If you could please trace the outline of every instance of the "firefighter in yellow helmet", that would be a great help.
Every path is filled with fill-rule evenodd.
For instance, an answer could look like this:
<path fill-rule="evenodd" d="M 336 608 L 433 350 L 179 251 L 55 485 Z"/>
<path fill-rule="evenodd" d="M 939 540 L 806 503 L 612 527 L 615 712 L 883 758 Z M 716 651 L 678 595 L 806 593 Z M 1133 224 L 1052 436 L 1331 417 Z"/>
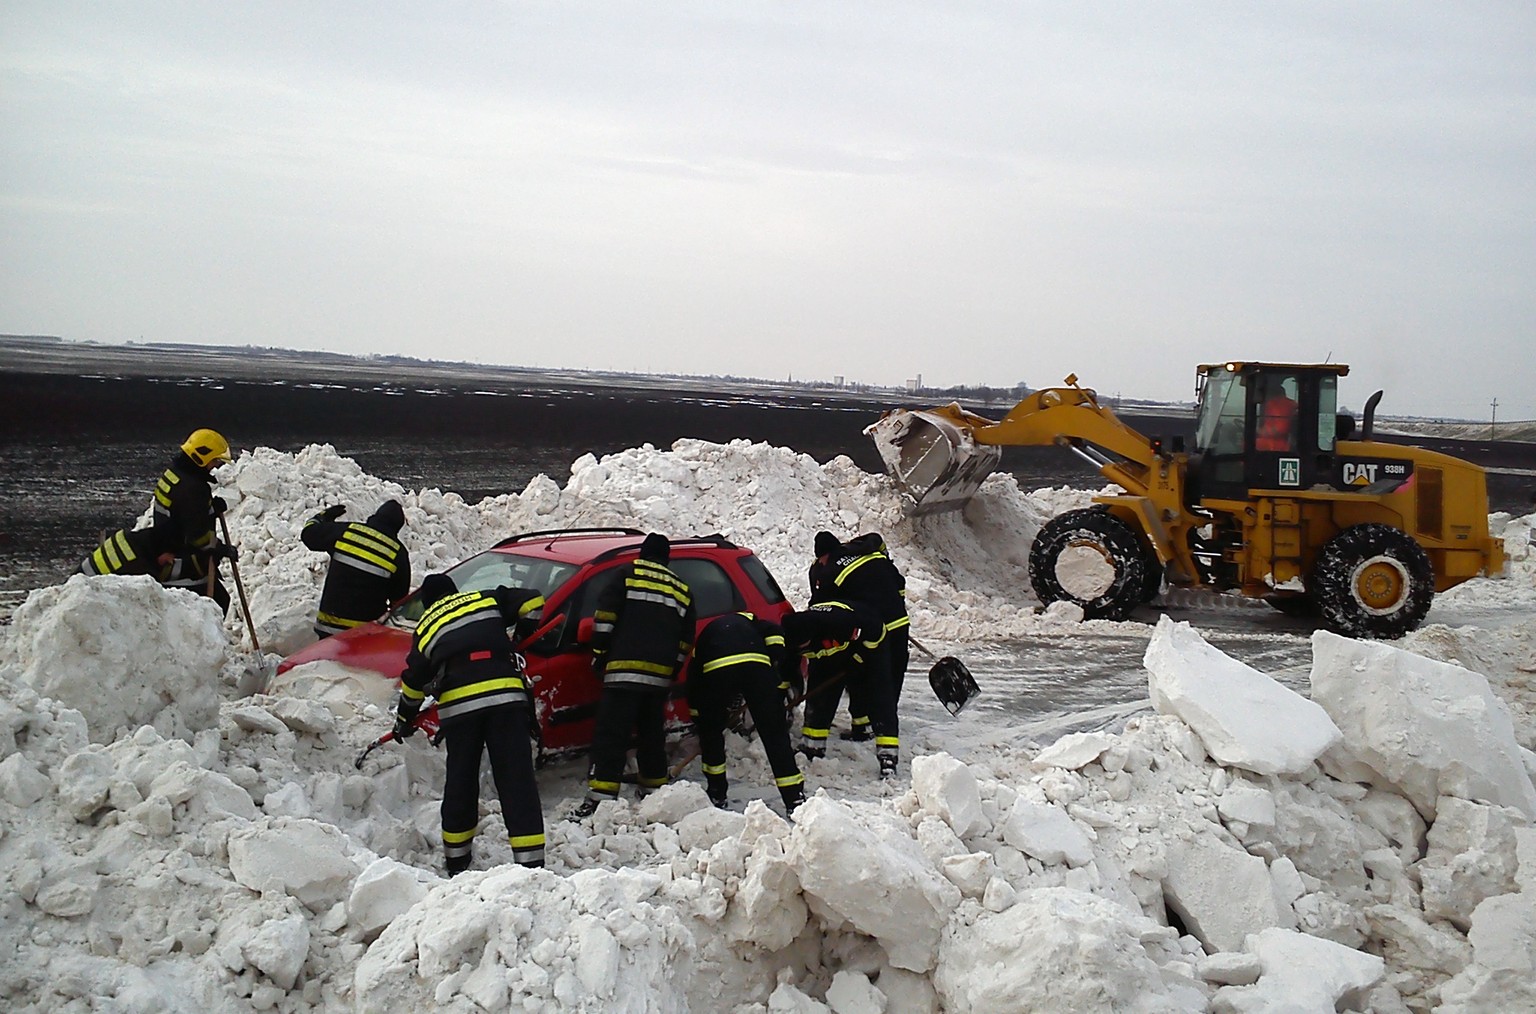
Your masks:
<path fill-rule="evenodd" d="M 233 557 L 234 548 L 217 543 L 214 520 L 226 509 L 223 499 L 212 495 L 212 469 L 231 460 L 229 443 L 221 434 L 207 428 L 192 431 L 157 482 L 151 498 L 152 522 L 148 529 L 120 530 L 107 537 L 80 565 L 80 571 L 87 574 L 152 574 L 165 586 L 182 587 L 212 596 L 224 610 L 229 606 L 229 595 L 216 575 L 217 559 Z"/>

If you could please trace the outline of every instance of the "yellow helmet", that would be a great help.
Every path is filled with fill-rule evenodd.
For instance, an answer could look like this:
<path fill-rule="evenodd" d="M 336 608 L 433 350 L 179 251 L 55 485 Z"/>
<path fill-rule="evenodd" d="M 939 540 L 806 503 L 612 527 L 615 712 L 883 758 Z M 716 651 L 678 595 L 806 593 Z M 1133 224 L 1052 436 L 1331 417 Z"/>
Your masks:
<path fill-rule="evenodd" d="M 213 430 L 204 428 L 194 431 L 181 446 L 181 450 L 200 468 L 207 468 L 219 461 L 227 462 L 231 460 L 229 444 L 223 436 Z"/>

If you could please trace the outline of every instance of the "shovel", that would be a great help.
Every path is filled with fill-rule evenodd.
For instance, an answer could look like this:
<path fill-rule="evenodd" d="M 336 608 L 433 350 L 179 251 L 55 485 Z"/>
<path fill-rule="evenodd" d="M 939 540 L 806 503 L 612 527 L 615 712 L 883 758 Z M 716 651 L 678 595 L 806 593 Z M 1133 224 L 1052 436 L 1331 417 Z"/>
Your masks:
<path fill-rule="evenodd" d="M 418 713 L 412 725 L 426 734 L 435 746 L 440 738 L 440 722 L 438 716 L 437 706 L 434 704 Z M 369 744 L 356 758 L 354 764 L 355 768 L 360 770 L 365 760 L 375 749 L 397 739 L 392 729 Z"/>
<path fill-rule="evenodd" d="M 935 663 L 930 670 L 929 677 L 930 686 L 938 699 L 952 716 L 958 716 L 968 703 L 980 694 L 979 687 L 966 665 L 955 656 L 938 657 L 908 632 L 908 641 Z"/>

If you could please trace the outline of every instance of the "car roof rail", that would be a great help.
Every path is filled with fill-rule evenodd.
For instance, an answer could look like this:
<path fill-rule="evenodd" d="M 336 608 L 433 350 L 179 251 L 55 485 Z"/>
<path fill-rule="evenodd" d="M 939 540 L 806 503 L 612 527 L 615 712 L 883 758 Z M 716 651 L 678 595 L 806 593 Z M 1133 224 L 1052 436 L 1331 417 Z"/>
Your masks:
<path fill-rule="evenodd" d="M 706 536 L 669 538 L 669 546 L 701 545 L 733 550 L 741 548 L 720 534 L 714 533 Z M 618 546 L 599 554 L 590 561 L 591 566 L 605 562 L 618 556 L 638 551 L 639 544 L 632 546 Z"/>
<path fill-rule="evenodd" d="M 645 533 L 637 529 L 621 527 L 585 527 L 535 531 L 513 535 L 494 544 L 493 548 L 498 548 L 523 542 L 560 536 L 606 534 L 613 535 L 634 535 L 643 537 Z"/>

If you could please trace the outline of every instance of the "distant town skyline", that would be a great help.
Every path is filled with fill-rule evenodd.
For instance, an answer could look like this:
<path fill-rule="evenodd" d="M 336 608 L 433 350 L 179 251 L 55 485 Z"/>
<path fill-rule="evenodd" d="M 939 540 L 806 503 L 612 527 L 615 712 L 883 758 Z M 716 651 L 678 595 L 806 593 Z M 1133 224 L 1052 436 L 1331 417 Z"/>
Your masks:
<path fill-rule="evenodd" d="M 203 5 L 174 0 L 87 6 L 18 0 L 0 10 L 0 330 L 90 340 L 272 345 L 584 370 L 850 380 L 884 386 L 1048 386 L 1075 372 L 1086 386 L 1172 402 L 1192 397 L 1196 364 L 1234 359 L 1349 363 L 1348 401 L 1385 389 L 1382 411 L 1536 418 L 1536 172 L 1536 7 L 1508 3 L 1345 5 L 1311 2 L 1052 5 L 876 3 L 824 5 L 548 2 L 423 6 Z"/>

